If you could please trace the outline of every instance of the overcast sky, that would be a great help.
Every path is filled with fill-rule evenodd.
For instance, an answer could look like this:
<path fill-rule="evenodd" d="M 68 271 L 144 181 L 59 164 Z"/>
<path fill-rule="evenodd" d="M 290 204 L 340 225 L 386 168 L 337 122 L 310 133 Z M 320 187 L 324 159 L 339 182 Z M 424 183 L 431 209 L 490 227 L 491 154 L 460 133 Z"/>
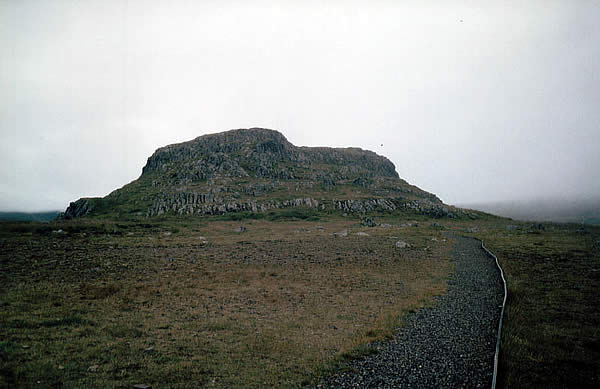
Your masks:
<path fill-rule="evenodd" d="M 600 195 L 600 1 L 324 1 L 53 1 L 0 0 L 0 210 L 36 210 L 65 209 L 69 202 L 84 196 L 103 196 L 138 177 L 146 160 L 157 147 L 235 128 L 264 127 L 281 131 L 293 144 L 304 146 L 362 147 L 390 158 L 401 177 L 453 204 L 555 196 L 587 197 Z"/>

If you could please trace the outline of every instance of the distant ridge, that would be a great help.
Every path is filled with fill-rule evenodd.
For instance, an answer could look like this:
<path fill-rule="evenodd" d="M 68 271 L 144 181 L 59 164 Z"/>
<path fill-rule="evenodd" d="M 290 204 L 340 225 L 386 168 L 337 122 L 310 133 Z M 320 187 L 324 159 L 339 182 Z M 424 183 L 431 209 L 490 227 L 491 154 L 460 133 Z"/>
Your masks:
<path fill-rule="evenodd" d="M 58 211 L 50 211 L 46 212 L 36 212 L 32 213 L 22 212 L 0 212 L 0 221 L 50 221 L 55 219 L 62 212 Z"/>
<path fill-rule="evenodd" d="M 250 128 L 205 135 L 189 141 L 159 148 L 148 159 L 139 178 L 103 198 L 83 198 L 70 204 L 64 214 L 65 219 L 88 216 L 140 217 L 221 215 L 238 212 L 256 213 L 287 208 L 308 208 L 316 211 L 358 213 L 403 211 L 438 217 L 454 217 L 461 211 L 445 205 L 434 195 L 409 184 L 400 178 L 393 163 L 386 158 L 371 151 L 354 148 L 302 147 L 294 146 L 278 131 L 260 128 Z"/>

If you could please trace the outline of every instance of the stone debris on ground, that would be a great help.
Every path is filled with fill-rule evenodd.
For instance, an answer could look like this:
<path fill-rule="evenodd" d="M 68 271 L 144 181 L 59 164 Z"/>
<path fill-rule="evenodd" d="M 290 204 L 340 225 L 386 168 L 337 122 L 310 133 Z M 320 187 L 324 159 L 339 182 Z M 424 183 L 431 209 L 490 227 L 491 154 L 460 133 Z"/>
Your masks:
<path fill-rule="evenodd" d="M 395 243 L 395 247 L 403 249 L 406 248 L 410 248 L 411 246 L 411 245 L 404 241 L 400 240 Z"/>
<path fill-rule="evenodd" d="M 363 219 L 362 217 L 361 224 L 362 226 L 371 227 L 376 227 L 377 225 L 377 224 L 374 220 L 369 217 L 364 217 Z"/>

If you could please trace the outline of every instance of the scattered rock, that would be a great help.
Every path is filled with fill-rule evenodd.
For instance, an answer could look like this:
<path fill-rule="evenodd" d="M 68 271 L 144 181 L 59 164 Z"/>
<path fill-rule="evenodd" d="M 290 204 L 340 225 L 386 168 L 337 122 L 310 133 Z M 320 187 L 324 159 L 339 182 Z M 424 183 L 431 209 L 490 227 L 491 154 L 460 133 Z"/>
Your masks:
<path fill-rule="evenodd" d="M 387 228 L 391 228 L 392 226 L 392 225 L 387 223 L 383 223 L 379 225 L 380 227 Z"/>
<path fill-rule="evenodd" d="M 28 345 L 22 345 L 22 348 L 24 349 L 28 349 L 31 347 Z"/>
<path fill-rule="evenodd" d="M 172 232 L 163 232 L 162 235 L 164 236 L 168 236 L 172 235 Z"/>
<path fill-rule="evenodd" d="M 362 217 L 361 224 L 363 226 L 369 227 L 373 227 L 377 226 L 377 223 L 372 220 L 372 219 L 368 217 L 364 217 L 363 219 Z"/>
<path fill-rule="evenodd" d="M 67 233 L 63 230 L 61 229 L 57 230 L 53 230 L 52 232 L 55 234 L 65 234 Z"/>
<path fill-rule="evenodd" d="M 369 236 L 369 234 L 361 231 L 361 232 L 354 233 L 356 234 L 354 235 L 361 236 Z"/>
<path fill-rule="evenodd" d="M 100 366 L 96 364 L 97 365 L 93 365 L 89 367 L 88 367 L 87 371 L 90 372 L 96 372 L 99 368 Z"/>
<path fill-rule="evenodd" d="M 479 228 L 477 227 L 470 227 L 466 229 L 466 232 L 469 233 L 474 233 L 479 232 Z"/>
<path fill-rule="evenodd" d="M 234 232 L 243 233 L 248 231 L 246 227 L 245 226 L 241 226 L 234 230 L 236 231 Z"/>
<path fill-rule="evenodd" d="M 403 249 L 406 248 L 410 248 L 411 246 L 407 242 L 400 240 L 395 243 L 395 247 Z"/>
<path fill-rule="evenodd" d="M 143 352 L 150 353 L 154 352 L 154 347 L 151 346 L 149 347 L 143 350 L 145 351 Z"/>
<path fill-rule="evenodd" d="M 400 224 L 400 227 L 406 228 L 407 227 L 417 227 L 420 225 L 416 222 L 406 222 L 408 223 L 404 223 Z"/>
<path fill-rule="evenodd" d="M 339 237 L 344 237 L 348 236 L 348 230 L 342 230 L 344 231 L 337 232 L 333 234 L 334 236 Z"/>
<path fill-rule="evenodd" d="M 151 389 L 153 388 L 149 385 L 143 384 L 136 384 L 132 386 L 132 389 Z"/>
<path fill-rule="evenodd" d="M 59 370 L 63 370 L 66 368 L 62 365 L 59 365 L 58 368 Z"/>

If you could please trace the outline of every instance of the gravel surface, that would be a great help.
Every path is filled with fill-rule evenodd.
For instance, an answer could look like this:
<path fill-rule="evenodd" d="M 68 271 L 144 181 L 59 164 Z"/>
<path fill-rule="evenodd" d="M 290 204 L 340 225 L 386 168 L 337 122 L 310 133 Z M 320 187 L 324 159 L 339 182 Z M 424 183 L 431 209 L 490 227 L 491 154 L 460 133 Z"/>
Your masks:
<path fill-rule="evenodd" d="M 458 236 L 453 255 L 456 265 L 456 274 L 449 280 L 447 293 L 437 298 L 431 307 L 421 309 L 407 317 L 405 326 L 398 329 L 393 340 L 371 344 L 378 352 L 368 357 L 350 363 L 350 370 L 327 378 L 316 387 L 325 388 L 472 388 L 491 387 L 497 331 L 503 295 L 502 282 L 494 260 L 486 255 L 478 240 Z"/>

